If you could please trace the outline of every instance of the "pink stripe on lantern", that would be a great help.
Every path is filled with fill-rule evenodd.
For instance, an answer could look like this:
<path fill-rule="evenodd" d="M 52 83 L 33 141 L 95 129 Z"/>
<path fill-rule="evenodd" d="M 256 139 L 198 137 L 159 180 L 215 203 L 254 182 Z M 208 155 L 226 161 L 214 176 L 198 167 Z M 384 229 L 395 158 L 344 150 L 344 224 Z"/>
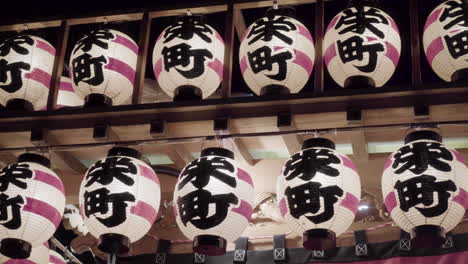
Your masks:
<path fill-rule="evenodd" d="M 248 67 L 247 60 L 246 56 L 243 56 L 241 59 L 240 64 L 240 68 L 242 73 L 244 74 L 244 73 Z"/>
<path fill-rule="evenodd" d="M 135 71 L 134 69 L 124 62 L 114 58 L 109 58 L 109 62 L 106 66 L 105 64 L 105 69 L 108 69 L 119 73 L 127 78 L 132 84 L 134 83 Z"/>
<path fill-rule="evenodd" d="M 79 207 L 79 211 L 82 218 L 85 218 L 84 209 L 83 205 L 80 205 Z"/>
<path fill-rule="evenodd" d="M 65 262 L 64 262 L 60 259 L 59 258 L 52 255 L 50 255 L 49 264 L 65 264 Z"/>
<path fill-rule="evenodd" d="M 353 212 L 353 214 L 356 214 L 359 204 L 359 199 L 351 193 L 347 192 L 345 197 L 342 201 L 340 205 L 341 206 L 346 208 Z"/>
<path fill-rule="evenodd" d="M 139 165 L 140 173 L 142 176 L 154 182 L 159 185 L 160 183 L 159 179 L 158 179 L 157 175 L 153 170 L 148 168 L 144 166 Z"/>
<path fill-rule="evenodd" d="M 249 32 L 247 29 L 242 36 L 241 40 L 241 44 L 247 36 Z"/>
<path fill-rule="evenodd" d="M 313 39 L 308 29 L 303 26 L 304 25 L 297 24 L 296 25 L 298 29 L 298 33 L 306 38 L 313 43 L 314 43 Z"/>
<path fill-rule="evenodd" d="M 314 65 L 313 61 L 304 53 L 298 50 L 295 50 L 294 49 L 296 58 L 295 59 L 293 62 L 294 63 L 301 66 L 301 67 L 305 69 L 305 70 L 308 74 L 310 76 Z"/>
<path fill-rule="evenodd" d="M 277 51 L 282 49 L 286 47 L 279 46 L 275 46 L 274 49 L 274 51 Z"/>
<path fill-rule="evenodd" d="M 208 63 L 208 67 L 212 69 L 212 70 L 216 72 L 220 80 L 224 79 L 223 78 L 223 65 L 221 61 L 219 59 L 215 58 L 215 60 Z"/>
<path fill-rule="evenodd" d="M 453 201 L 460 204 L 462 206 L 467 210 L 468 208 L 468 194 L 463 188 L 459 188 L 459 194 L 453 198 Z"/>
<path fill-rule="evenodd" d="M 54 207 L 43 201 L 37 200 L 33 198 L 27 197 L 26 198 L 26 204 L 23 209 L 23 211 L 24 211 L 39 215 L 50 221 L 53 225 L 54 225 L 56 229 L 60 223 L 61 219 L 61 215 L 59 211 Z"/>
<path fill-rule="evenodd" d="M 279 206 L 280 212 L 283 217 L 287 214 L 287 209 L 286 202 L 285 198 L 282 198 L 279 204 Z"/>
<path fill-rule="evenodd" d="M 215 32 L 215 37 L 220 41 L 223 43 L 224 43 L 224 40 L 223 39 L 218 32 Z"/>
<path fill-rule="evenodd" d="M 349 168 L 356 172 L 357 173 L 358 173 L 357 169 L 355 165 L 347 156 L 341 155 L 340 154 L 341 160 L 342 158 L 343 164 L 344 166 Z"/>
<path fill-rule="evenodd" d="M 160 57 L 156 63 L 154 67 L 154 72 L 156 79 L 158 79 L 160 74 L 162 71 L 163 66 L 162 65 L 162 60 Z"/>
<path fill-rule="evenodd" d="M 54 47 L 47 43 L 38 39 L 36 41 L 36 47 L 43 50 L 48 53 L 52 55 L 53 56 L 55 56 L 56 51 Z"/>
<path fill-rule="evenodd" d="M 466 165 L 464 159 L 460 153 L 454 150 L 452 150 L 452 152 L 454 155 L 456 159 L 457 160 L 462 163 Z"/>
<path fill-rule="evenodd" d="M 60 87 L 59 90 L 64 91 L 74 92 L 74 89 L 71 82 L 65 82 L 61 81 L 60 83 Z"/>
<path fill-rule="evenodd" d="M 237 176 L 238 178 L 243 181 L 247 183 L 253 187 L 253 182 L 251 177 L 250 174 L 243 170 L 239 168 L 238 167 Z"/>
<path fill-rule="evenodd" d="M 157 217 L 157 211 L 150 205 L 142 201 L 138 201 L 137 205 L 136 206 L 132 206 L 130 210 L 131 213 L 139 216 L 145 219 L 151 224 L 153 224 Z"/>
<path fill-rule="evenodd" d="M 34 170 L 35 175 L 34 180 L 42 182 L 47 184 L 55 188 L 64 194 L 65 194 L 63 183 L 58 178 L 53 176 L 53 175 L 47 173 L 39 170 Z"/>
<path fill-rule="evenodd" d="M 429 45 L 426 51 L 426 56 L 429 63 L 431 66 L 434 59 L 444 48 L 443 42 L 441 37 L 437 37 L 439 38 L 434 39 Z"/>
<path fill-rule="evenodd" d="M 3 264 L 40 264 L 27 259 L 10 259 Z"/>
<path fill-rule="evenodd" d="M 389 17 L 390 23 L 392 27 L 398 34 L 400 33 L 397 25 L 393 19 L 394 18 Z"/>
<path fill-rule="evenodd" d="M 327 28 L 326 31 L 327 32 L 333 28 L 333 26 L 334 28 L 339 18 L 337 15 L 330 23 Z"/>
<path fill-rule="evenodd" d="M 251 220 L 251 217 L 253 210 L 252 206 L 250 204 L 243 200 L 241 200 L 240 206 L 236 208 L 233 208 L 232 211 L 239 214 L 243 216 L 249 221 Z"/>
<path fill-rule="evenodd" d="M 172 206 L 173 210 L 174 217 L 177 217 L 178 215 L 178 211 L 177 204 L 175 204 Z"/>
<path fill-rule="evenodd" d="M 42 244 L 42 245 L 47 248 L 49 248 L 49 245 L 47 241 Z"/>
<path fill-rule="evenodd" d="M 385 42 L 387 51 L 386 52 L 385 56 L 387 56 L 393 63 L 396 68 L 397 66 L 399 61 L 400 55 L 398 51 L 394 45 L 393 45 L 389 42 Z"/>
<path fill-rule="evenodd" d="M 367 40 L 370 41 L 374 41 L 379 40 L 375 37 L 373 37 L 367 36 Z"/>
<path fill-rule="evenodd" d="M 124 46 L 131 50 L 136 54 L 138 54 L 138 46 L 132 41 L 122 36 L 118 35 L 117 36 L 113 41 L 114 42 Z"/>
<path fill-rule="evenodd" d="M 337 56 L 336 48 L 333 42 L 326 50 L 324 56 L 324 60 L 328 68 L 329 63 Z"/>
<path fill-rule="evenodd" d="M 385 198 L 385 205 L 389 213 L 391 213 L 396 206 L 397 206 L 397 202 L 395 194 L 392 190 Z"/>
<path fill-rule="evenodd" d="M 442 12 L 442 8 L 440 8 L 433 12 L 428 18 L 425 24 L 423 32 L 425 32 L 429 26 L 433 24 L 438 18 L 441 12 Z"/>
<path fill-rule="evenodd" d="M 48 88 L 50 88 L 51 76 L 50 74 L 38 68 L 34 68 L 32 72 L 27 73 L 24 75 L 26 79 L 29 79 L 34 80 L 42 84 Z"/>
<path fill-rule="evenodd" d="M 384 165 L 384 170 L 385 170 L 389 167 L 391 166 L 392 162 L 392 160 L 390 156 L 386 161 Z"/>

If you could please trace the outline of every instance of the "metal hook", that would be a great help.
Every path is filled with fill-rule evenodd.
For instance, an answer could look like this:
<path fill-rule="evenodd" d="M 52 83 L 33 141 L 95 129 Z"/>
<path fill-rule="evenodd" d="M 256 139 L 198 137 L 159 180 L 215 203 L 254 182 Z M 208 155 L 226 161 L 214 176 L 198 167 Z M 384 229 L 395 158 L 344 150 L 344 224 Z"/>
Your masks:
<path fill-rule="evenodd" d="M 108 17 L 103 17 L 103 24 L 106 25 L 109 23 L 108 19 L 106 18 Z"/>
<path fill-rule="evenodd" d="M 273 2 L 273 9 L 277 10 L 278 8 L 278 2 L 279 1 L 275 0 Z"/>
<path fill-rule="evenodd" d="M 186 12 L 187 16 L 192 16 L 193 15 L 190 9 L 186 9 Z"/>

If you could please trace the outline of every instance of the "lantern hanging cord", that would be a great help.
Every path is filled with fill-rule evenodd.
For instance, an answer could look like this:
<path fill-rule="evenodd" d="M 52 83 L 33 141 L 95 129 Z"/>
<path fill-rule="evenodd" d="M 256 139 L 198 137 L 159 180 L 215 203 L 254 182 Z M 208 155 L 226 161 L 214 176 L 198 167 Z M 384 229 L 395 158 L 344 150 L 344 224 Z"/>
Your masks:
<path fill-rule="evenodd" d="M 80 260 L 75 257 L 73 253 L 72 253 L 60 242 L 54 237 L 53 236 L 50 240 L 51 244 L 52 243 L 58 248 L 73 262 L 79 264 L 83 264 Z"/>
<path fill-rule="evenodd" d="M 449 125 L 468 126 L 468 120 L 462 120 L 460 121 L 451 121 L 419 123 L 404 123 L 388 125 L 366 125 L 351 127 L 325 128 L 319 129 L 300 129 L 285 131 L 273 131 L 263 132 L 243 133 L 215 135 L 166 138 L 159 138 L 125 141 L 118 141 L 100 142 L 77 144 L 63 144 L 43 146 L 8 148 L 0 148 L 0 153 L 39 151 L 71 151 L 75 150 L 106 146 L 126 146 L 130 147 L 148 144 L 157 144 L 161 145 L 191 143 L 199 143 L 208 140 L 216 139 L 217 140 L 242 138 L 253 138 L 273 136 L 278 136 L 298 134 L 311 134 L 315 133 L 320 134 L 345 132 L 362 131 L 370 132 L 375 131 L 388 131 L 398 129 L 423 128 L 435 128 L 444 125 Z"/>

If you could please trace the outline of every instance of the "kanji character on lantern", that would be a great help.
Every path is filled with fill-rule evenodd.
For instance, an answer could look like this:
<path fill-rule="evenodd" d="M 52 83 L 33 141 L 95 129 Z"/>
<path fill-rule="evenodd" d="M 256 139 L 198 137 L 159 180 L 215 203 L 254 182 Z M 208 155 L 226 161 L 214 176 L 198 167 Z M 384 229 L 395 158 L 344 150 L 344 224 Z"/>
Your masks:
<path fill-rule="evenodd" d="M 74 84 L 77 85 L 81 82 L 84 82 L 93 85 L 101 85 L 104 81 L 103 66 L 109 62 L 104 56 L 96 57 L 92 57 L 89 53 L 85 53 L 75 58 L 72 62 L 72 71 Z"/>
<path fill-rule="evenodd" d="M 108 44 L 105 40 L 111 40 L 115 38 L 114 34 L 107 29 L 102 30 L 94 31 L 93 31 L 77 42 L 76 46 L 74 48 L 74 53 L 75 53 L 80 49 L 85 52 L 89 52 L 92 48 L 94 44 L 95 45 L 99 47 L 104 49 L 108 49 Z"/>
<path fill-rule="evenodd" d="M 15 38 L 11 38 L 7 39 L 4 43 L 0 45 L 0 56 L 5 56 L 9 55 L 12 50 L 17 53 L 22 55 L 26 55 L 30 53 L 29 49 L 23 47 L 23 45 L 27 46 L 31 46 L 34 44 L 34 40 L 29 36 L 25 35 L 20 35 Z"/>
<path fill-rule="evenodd" d="M 29 71 L 31 68 L 30 64 L 23 62 L 17 62 L 9 63 L 5 59 L 0 59 L 0 88 L 9 93 L 13 93 L 16 92 L 23 87 L 22 71 Z"/>
<path fill-rule="evenodd" d="M 4 193 L 0 193 L 0 225 L 2 225 L 8 229 L 15 230 L 19 228 L 22 224 L 21 213 L 20 211 L 25 201 L 22 196 L 18 195 L 14 197 L 10 197 Z"/>
<path fill-rule="evenodd" d="M 182 20 L 178 21 L 178 22 L 171 25 L 165 29 L 164 34 L 164 39 L 165 37 L 164 43 L 167 43 L 177 38 L 187 40 L 192 39 L 195 35 L 199 37 L 204 41 L 208 43 L 212 43 L 212 39 L 208 36 L 213 34 L 213 30 L 204 23 L 199 20 L 195 19 L 192 23 L 186 23 Z"/>
<path fill-rule="evenodd" d="M 443 11 L 439 19 L 439 21 L 444 23 L 450 19 L 452 20 L 447 23 L 442 27 L 446 30 L 450 29 L 456 25 L 467 26 L 468 24 L 468 20 L 466 16 L 466 13 L 464 9 L 464 3 L 461 1 L 448 1 L 443 4 L 445 5 Z"/>
<path fill-rule="evenodd" d="M 202 158 L 193 161 L 188 164 L 183 172 L 180 176 L 180 181 L 178 185 L 178 190 L 181 190 L 188 182 L 192 183 L 194 187 L 201 189 L 208 185 L 211 178 L 212 177 L 234 188 L 237 186 L 236 178 L 229 175 L 234 172 L 235 168 L 229 161 L 222 157 L 213 157 L 211 160 L 206 157 L 200 157 Z"/>
<path fill-rule="evenodd" d="M 168 71 L 172 68 L 174 68 L 183 76 L 189 79 L 193 79 L 199 77 L 204 71 L 204 65 L 206 58 L 211 59 L 213 56 L 211 52 L 206 49 L 191 49 L 190 45 L 183 43 L 177 45 L 169 47 L 163 47 L 162 53 L 164 60 L 164 66 L 166 71 Z M 183 68 L 187 67 L 191 64 L 191 69 L 187 70 L 182 70 L 176 66 L 180 66 Z"/>
<path fill-rule="evenodd" d="M 259 40 L 267 41 L 271 41 L 275 37 L 279 39 L 289 45 L 293 45 L 293 39 L 286 34 L 283 34 L 297 29 L 295 24 L 286 17 L 282 16 L 267 16 L 266 19 L 259 20 L 255 23 L 246 38 L 251 38 L 248 42 L 249 46 Z"/>
<path fill-rule="evenodd" d="M 339 157 L 332 151 L 328 149 L 308 149 L 301 152 L 294 154 L 285 164 L 283 173 L 286 177 L 285 179 L 289 181 L 297 177 L 305 181 L 308 181 L 315 177 L 316 173 L 321 173 L 331 177 L 335 177 L 339 176 L 340 172 L 335 168 L 331 165 L 340 163 Z"/>
<path fill-rule="evenodd" d="M 25 180 L 32 178 L 33 173 L 29 167 L 29 164 L 22 163 L 24 164 L 13 164 L 8 166 L 4 168 L 0 171 L 0 192 L 5 192 L 8 188 L 10 183 L 22 189 L 27 189 L 27 184 Z"/>
<path fill-rule="evenodd" d="M 125 185 L 132 186 L 135 182 L 133 178 L 136 177 L 137 172 L 137 168 L 133 162 L 129 158 L 123 157 L 109 157 L 104 160 L 101 160 L 97 162 L 90 167 L 87 175 L 86 176 L 86 181 L 85 187 L 89 186 L 96 182 L 105 185 L 111 184 L 114 178 L 125 184 Z"/>
<path fill-rule="evenodd" d="M 248 52 L 247 56 L 253 72 L 258 73 L 263 71 L 267 71 L 269 72 L 273 71 L 274 65 L 277 64 L 277 73 L 273 74 L 265 74 L 265 76 L 278 81 L 281 81 L 285 79 L 288 71 L 287 66 L 287 60 L 291 60 L 293 57 L 291 51 L 285 51 L 279 52 L 273 55 L 271 48 L 267 46 L 263 46 L 252 52 Z"/>
<path fill-rule="evenodd" d="M 364 10 L 352 9 L 347 9 L 343 11 L 343 14 L 335 25 L 335 29 L 340 30 L 338 34 L 342 35 L 348 32 L 352 32 L 356 33 L 363 34 L 365 30 L 368 30 L 380 38 L 384 38 L 385 36 L 384 32 L 373 24 L 384 24 L 388 25 L 389 23 L 388 19 L 386 18 L 381 10 L 374 8 L 369 8 Z"/>
<path fill-rule="evenodd" d="M 355 68 L 363 72 L 369 73 L 375 71 L 377 63 L 378 52 L 384 52 L 384 46 L 379 43 L 364 45 L 365 42 L 363 38 L 359 36 L 354 36 L 342 41 L 340 40 L 337 42 L 338 52 L 343 63 L 347 64 L 345 63 L 356 61 L 362 62 L 366 56 L 363 54 L 367 53 L 368 61 L 367 65 L 359 66 L 354 65 Z"/>

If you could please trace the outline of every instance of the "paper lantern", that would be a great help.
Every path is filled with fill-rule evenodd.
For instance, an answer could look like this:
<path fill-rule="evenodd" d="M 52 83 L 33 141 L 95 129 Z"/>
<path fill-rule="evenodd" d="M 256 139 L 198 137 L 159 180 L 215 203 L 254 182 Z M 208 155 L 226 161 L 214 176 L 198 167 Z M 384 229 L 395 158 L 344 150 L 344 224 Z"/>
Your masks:
<path fill-rule="evenodd" d="M 154 73 L 159 85 L 163 91 L 175 100 L 186 100 L 206 98 L 214 93 L 219 86 L 223 78 L 224 46 L 224 41 L 217 31 L 205 22 L 205 17 L 201 16 L 183 16 L 176 19 L 175 23 L 166 28 L 159 36 L 155 44 L 153 52 L 153 65 Z"/>
<path fill-rule="evenodd" d="M 115 147 L 110 150 L 107 158 L 99 161 L 89 168 L 81 184 L 79 196 L 80 209 L 84 223 L 92 235 L 100 239 L 99 248 L 103 252 L 115 254 L 122 254 L 128 252 L 130 243 L 137 241 L 147 233 L 156 219 L 160 203 L 160 189 L 159 180 L 153 169 L 140 159 L 141 155 L 138 151 L 129 148 Z"/>
<path fill-rule="evenodd" d="M 57 252 L 53 250 L 49 250 L 49 264 L 67 264 L 67 263 L 63 257 Z"/>
<path fill-rule="evenodd" d="M 398 28 L 395 22 L 390 16 L 380 9 L 373 7 L 359 4 L 344 10 L 334 17 L 327 28 L 323 43 L 324 61 L 330 74 L 334 81 L 342 87 L 349 88 L 360 88 L 381 87 L 391 78 L 398 64 L 401 48 L 401 41 Z"/>
<path fill-rule="evenodd" d="M 61 79 L 58 93 L 57 100 L 56 108 L 59 109 L 65 107 L 72 107 L 81 106 L 84 104 L 84 100 L 76 94 L 72 85 L 70 78 L 66 77 L 61 77 Z M 45 110 L 48 108 L 45 106 L 40 110 Z"/>
<path fill-rule="evenodd" d="M 336 152 L 334 143 L 324 138 L 312 138 L 303 143 L 302 150 L 292 156 L 287 160 L 277 181 L 277 197 L 281 214 L 290 228 L 298 234 L 303 234 L 303 246 L 307 249 L 316 250 L 333 249 L 336 245 L 336 237 L 343 233 L 353 222 L 358 208 L 361 192 L 360 179 L 355 166 L 349 158 Z"/>
<path fill-rule="evenodd" d="M 31 153 L 26 153 L 19 156 L 17 163 L 8 166 L 0 170 L 0 254 L 16 259 L 24 259 L 30 256 L 31 248 L 39 246 L 48 240 L 54 233 L 60 223 L 64 209 L 65 203 L 65 199 L 63 183 L 60 179 L 50 168 L 50 161 L 43 156 Z"/>
<path fill-rule="evenodd" d="M 281 9 L 279 10 L 272 10 L 265 16 L 259 19 L 248 28 L 241 41 L 239 56 L 240 67 L 244 80 L 253 92 L 258 95 L 264 95 L 298 93 L 304 87 L 312 72 L 314 64 L 315 54 L 315 49 L 312 36 L 308 29 L 300 22 L 289 15 L 285 10 Z"/>
<path fill-rule="evenodd" d="M 446 81 L 466 80 L 468 75 L 468 29 L 466 26 L 466 13 L 468 10 L 468 6 L 463 0 L 450 0 L 444 2 L 435 8 L 428 17 L 424 27 L 423 42 L 424 48 L 428 62 L 439 77 Z"/>
<path fill-rule="evenodd" d="M 0 104 L 11 110 L 25 110 L 29 111 L 42 109 L 47 104 L 48 94 L 51 82 L 51 75 L 53 68 L 55 53 L 55 48 L 44 39 L 30 35 L 19 35 L 9 39 L 0 44 Z"/>
<path fill-rule="evenodd" d="M 453 149 L 448 148 L 441 143 L 441 135 L 431 131 L 415 131 L 406 137 L 404 146 L 392 154 L 386 162 L 382 180 L 382 191 L 386 207 L 392 218 L 399 227 L 410 233 L 416 247 L 439 247 L 445 240 L 445 233 L 453 229 L 462 219 L 468 206 L 468 182 L 466 178 L 468 171 L 460 154 Z"/>
<path fill-rule="evenodd" d="M 73 87 L 78 95 L 85 100 L 86 106 L 107 105 L 120 105 L 127 101 L 132 95 L 135 76 L 138 52 L 138 47 L 132 38 L 121 32 L 109 29 L 104 29 L 91 32 L 77 42 L 72 52 L 70 60 L 70 70 Z"/>
<path fill-rule="evenodd" d="M 231 151 L 221 148 L 207 148 L 201 152 L 201 157 L 187 164 L 179 176 L 174 193 L 174 212 L 178 226 L 185 236 L 192 240 L 194 252 L 209 255 L 223 255 L 226 250 L 226 243 L 235 241 L 242 233 L 248 225 L 251 218 L 255 196 L 253 182 L 249 174 L 238 166 L 234 160 L 234 155 Z"/>
<path fill-rule="evenodd" d="M 32 248 L 30 256 L 26 259 L 11 259 L 7 257 L 0 255 L 0 263 L 5 264 L 45 264 L 49 263 L 49 246 L 47 242 L 44 243 L 36 247 Z M 65 262 L 62 264 L 66 264 Z"/>

